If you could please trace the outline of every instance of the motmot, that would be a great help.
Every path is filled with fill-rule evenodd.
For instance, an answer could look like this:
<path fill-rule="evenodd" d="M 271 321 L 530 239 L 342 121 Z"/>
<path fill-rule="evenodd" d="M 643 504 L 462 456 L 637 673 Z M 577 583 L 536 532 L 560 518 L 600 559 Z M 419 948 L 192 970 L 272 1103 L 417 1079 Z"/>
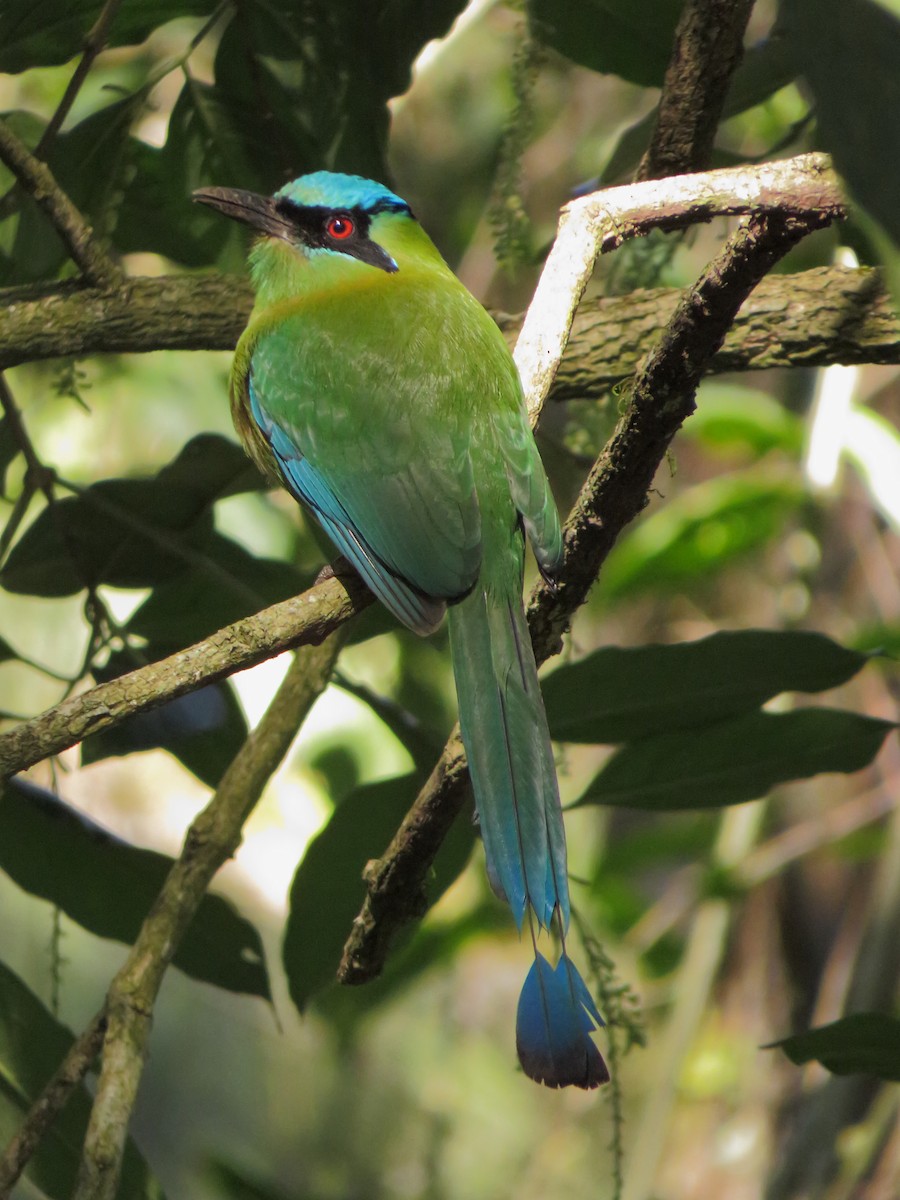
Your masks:
<path fill-rule="evenodd" d="M 565 835 L 553 754 L 522 598 L 525 543 L 529 541 L 541 572 L 550 580 L 562 562 L 563 544 L 558 514 L 529 424 L 517 369 L 496 323 L 451 271 L 405 201 L 380 183 L 355 176 L 322 171 L 302 176 L 269 196 L 219 186 L 194 191 L 193 198 L 250 227 L 258 235 L 248 257 L 256 302 L 233 358 L 231 408 L 238 434 L 255 464 L 307 507 L 378 598 L 400 622 L 421 636 L 434 632 L 447 611 L 460 721 L 490 882 L 511 909 L 520 933 L 527 920 L 535 955 L 518 1003 L 516 1046 L 525 1074 L 551 1087 L 596 1087 L 610 1077 L 592 1035 L 604 1023 L 591 994 L 565 947 L 570 912 Z M 537 948 L 538 933 L 556 927 L 562 948 L 555 967 Z"/>

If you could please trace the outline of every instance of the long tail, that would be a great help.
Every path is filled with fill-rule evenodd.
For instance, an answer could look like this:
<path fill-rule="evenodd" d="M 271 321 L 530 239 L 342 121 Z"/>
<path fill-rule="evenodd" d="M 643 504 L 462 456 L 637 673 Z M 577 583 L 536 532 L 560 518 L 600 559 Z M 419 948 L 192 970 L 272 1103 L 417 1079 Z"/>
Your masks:
<path fill-rule="evenodd" d="M 603 1023 L 585 984 L 564 948 L 569 916 L 565 836 L 552 749 L 529 635 L 519 592 L 500 597 L 479 586 L 464 600 L 450 609 L 449 626 L 463 740 L 467 753 L 489 875 L 494 890 L 509 903 L 521 933 L 527 911 L 531 922 L 547 930 L 556 920 L 564 947 L 555 970 L 538 951 L 520 997 L 517 1021 L 517 1047 L 522 1068 L 533 1079 L 553 1087 L 596 1087 L 610 1077 L 590 1034 Z"/>

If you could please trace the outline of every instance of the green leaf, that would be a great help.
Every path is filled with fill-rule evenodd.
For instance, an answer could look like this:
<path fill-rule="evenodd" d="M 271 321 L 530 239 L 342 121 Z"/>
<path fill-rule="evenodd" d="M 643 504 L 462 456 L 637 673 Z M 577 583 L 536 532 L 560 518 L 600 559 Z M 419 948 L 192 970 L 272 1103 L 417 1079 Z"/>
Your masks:
<path fill-rule="evenodd" d="M 648 87 L 656 87 L 662 84 L 672 49 L 676 25 L 684 0 L 582 0 L 574 4 L 566 0 L 528 0 L 527 8 L 534 32 L 542 42 L 577 63 L 595 71 L 617 75 L 628 81 Z"/>
<path fill-rule="evenodd" d="M 599 578 L 598 591 L 607 602 L 645 590 L 664 590 L 678 587 L 691 580 L 708 578 L 711 573 L 783 533 L 788 518 L 800 507 L 806 495 L 802 487 L 795 482 L 749 472 L 713 479 L 688 490 L 643 521 L 619 541 L 608 559 Z"/>
<path fill-rule="evenodd" d="M 19 1128 L 24 1117 L 68 1052 L 74 1040 L 73 1035 L 49 1013 L 40 1001 L 8 967 L 0 962 L 0 1144 L 6 1145 Z M 74 1188 L 93 1099 L 83 1084 L 74 1090 L 66 1105 L 45 1134 L 25 1173 L 27 1179 L 49 1197 L 70 1196 Z M 117 1200 L 161 1200 L 163 1193 L 132 1139 L 127 1138 Z"/>
<path fill-rule="evenodd" d="M 896 201 L 900 190 L 900 122 L 895 118 L 900 109 L 900 19 L 872 0 L 784 0 L 784 11 L 788 19 L 795 57 L 814 97 L 819 133 L 824 147 L 832 153 L 836 168 L 846 179 L 857 198 L 900 245 L 900 212 Z"/>
<path fill-rule="evenodd" d="M 362 874 L 367 861 L 382 854 L 419 791 L 420 777 L 415 773 L 360 787 L 340 803 L 326 826 L 310 844 L 293 880 L 283 947 L 283 960 L 292 1001 L 303 1012 L 312 995 L 333 981 L 347 935 L 366 895 Z M 471 821 L 457 820 L 439 854 L 427 890 L 427 903 L 433 903 L 461 872 L 469 856 L 474 839 Z"/>
<path fill-rule="evenodd" d="M 127 628 L 131 635 L 141 637 L 168 653 L 199 641 L 226 626 L 265 607 L 299 594 L 313 584 L 313 577 L 280 560 L 258 558 L 224 535 L 213 533 L 196 564 L 157 585 L 148 598 L 130 618 Z"/>
<path fill-rule="evenodd" d="M 853 1014 L 821 1027 L 771 1043 L 769 1047 L 780 1047 L 794 1064 L 802 1065 L 810 1061 L 818 1061 L 831 1072 L 838 1075 L 865 1074 L 900 1083 L 900 1019 L 879 1013 L 867 1012 Z"/>
<path fill-rule="evenodd" d="M 48 161 L 56 179 L 75 205 L 88 218 L 100 240 L 114 232 L 124 182 L 132 168 L 132 151 L 141 144 L 129 136 L 132 125 L 141 114 L 143 97 L 138 91 L 102 108 L 53 141 Z M 30 198 L 22 203 L 13 251 L 16 270 L 8 282 L 19 283 L 54 277 L 68 258 L 68 253 L 45 216 Z"/>
<path fill-rule="evenodd" d="M 174 862 L 164 854 L 136 848 L 118 839 L 50 793 L 18 778 L 8 781 L 0 798 L 0 866 L 22 889 L 61 908 L 74 921 L 97 936 L 133 943 Z M 218 896 L 206 894 L 173 962 L 191 977 L 231 991 L 270 997 L 260 938 L 254 926 L 236 913 L 229 902 Z"/>
<path fill-rule="evenodd" d="M 47 596 L 65 596 L 102 583 L 127 588 L 149 587 L 183 569 L 212 534 L 212 513 L 196 507 L 191 495 L 158 485 L 155 480 L 107 480 L 87 488 L 82 494 L 56 501 L 46 507 L 14 546 L 0 575 L 3 588 L 14 593 Z"/>
<path fill-rule="evenodd" d="M 603 647 L 576 663 L 560 667 L 543 680 L 543 692 L 552 738 L 562 741 L 596 743 L 632 741 L 672 730 L 703 726 L 758 707 L 782 692 L 817 692 L 838 686 L 854 676 L 869 661 L 867 655 L 843 647 L 823 635 L 814 632 L 749 630 L 717 633 L 691 643 L 630 647 Z"/>
<path fill-rule="evenodd" d="M 151 586 L 205 560 L 203 552 L 213 535 L 211 506 L 221 497 L 262 485 L 259 474 L 249 469 L 245 457 L 235 444 L 219 436 L 203 435 L 190 441 L 175 459 L 151 479 L 115 479 L 98 482 L 77 495 L 59 500 L 44 509 L 15 545 L 0 573 L 1 585 L 11 592 L 47 596 L 65 596 L 102 583 L 128 588 Z"/>
<path fill-rule="evenodd" d="M 218 261 L 225 245 L 231 242 L 244 247 L 230 222 L 209 220 L 209 215 L 190 200 L 191 190 L 209 180 L 200 163 L 190 157 L 191 150 L 179 148 L 179 140 L 183 133 L 179 123 L 184 117 L 180 98 L 169 120 L 169 143 L 162 150 L 131 138 L 129 160 L 133 168 L 133 176 L 120 196 L 115 233 L 116 248 L 122 254 L 153 252 L 190 268 L 210 266 Z"/>
<path fill-rule="evenodd" d="M 778 449 L 799 459 L 806 436 L 803 421 L 768 394 L 745 386 L 726 385 L 716 381 L 704 384 L 700 390 L 697 409 L 683 431 L 683 436 L 697 439 L 710 448 L 730 450 L 746 449 L 756 457 Z"/>
<path fill-rule="evenodd" d="M 0 9 L 0 71 L 14 73 L 38 66 L 63 64 L 83 49 L 86 35 L 98 17 L 103 6 L 101 0 L 43 0 L 38 5 L 31 0 L 5 0 Z M 114 46 L 140 43 L 155 29 L 180 16 L 208 16 L 211 10 L 210 0 L 156 0 L 151 6 L 140 0 L 126 0 L 117 12 L 109 33 L 108 44 Z"/>
<path fill-rule="evenodd" d="M 412 64 L 427 41 L 444 35 L 465 6 L 464 0 L 438 0 L 425 6 L 406 0 L 374 7 L 363 0 L 351 0 L 339 7 L 270 4 L 252 1 L 236 7 L 216 53 L 213 85 L 188 80 L 172 115 L 163 160 L 174 193 L 186 196 L 198 185 L 222 184 L 269 192 L 302 173 L 324 167 L 384 179 L 389 176 L 385 153 L 390 119 L 387 101 L 409 88 Z M 208 229 L 218 218 L 201 211 L 197 228 Z"/>
<path fill-rule="evenodd" d="M 339 804 L 325 828 L 311 841 L 295 875 L 291 888 L 282 955 L 292 1000 L 301 1013 L 315 992 L 333 981 L 351 925 L 366 895 L 362 872 L 367 862 L 383 852 L 419 790 L 419 776 L 410 774 L 359 788 Z"/>
<path fill-rule="evenodd" d="M 215 1190 L 214 1194 L 226 1200 L 295 1200 L 296 1194 L 291 1190 L 283 1188 L 243 1166 L 238 1167 L 225 1159 L 214 1157 L 207 1161 L 204 1174 L 214 1184 Z M 302 1200 L 319 1200 L 318 1194 L 307 1192 Z"/>
<path fill-rule="evenodd" d="M 209 787 L 215 789 L 247 736 L 247 724 L 231 685 L 223 681 L 196 690 L 154 709 L 136 714 L 113 727 L 86 738 L 81 747 L 81 763 L 85 765 L 107 758 L 155 748 L 167 750 Z M 97 682 L 106 682 L 132 670 L 139 665 L 130 650 L 112 654 L 103 669 L 92 670 Z M 165 655 L 148 647 L 146 661 L 154 661 Z"/>
<path fill-rule="evenodd" d="M 612 756 L 575 804 L 593 803 L 660 810 L 718 807 L 736 804 L 762 797 L 779 784 L 828 772 L 850 773 L 869 765 L 896 724 L 845 711 L 811 707 L 785 713 L 753 712 L 700 729 L 666 733 L 629 743 Z"/>
<path fill-rule="evenodd" d="M 184 489 L 195 495 L 198 504 L 207 505 L 231 496 L 248 492 L 265 490 L 270 486 L 253 464 L 243 449 L 235 440 L 211 433 L 201 433 L 187 442 L 173 461 L 160 470 L 156 479 L 166 486 Z"/>

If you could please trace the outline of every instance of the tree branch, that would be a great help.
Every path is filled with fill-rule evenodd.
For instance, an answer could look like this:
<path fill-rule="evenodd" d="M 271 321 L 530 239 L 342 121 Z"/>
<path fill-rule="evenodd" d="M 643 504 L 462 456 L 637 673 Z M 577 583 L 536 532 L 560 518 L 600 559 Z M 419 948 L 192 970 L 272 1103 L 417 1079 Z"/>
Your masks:
<path fill-rule="evenodd" d="M 649 146 L 636 172 L 636 180 L 646 180 L 706 169 L 711 161 L 713 145 L 731 78 L 742 56 L 744 35 L 754 0 L 687 0 L 676 27 L 673 51 L 667 69 Z"/>
<path fill-rule="evenodd" d="M 0 309 L 0 369 L 56 357 L 169 350 L 232 350 L 245 325 L 252 305 L 250 284 L 233 276 L 135 278 L 111 294 L 73 287 L 39 299 L 17 300 Z M 840 363 L 900 363 L 900 320 L 877 270 L 829 267 L 765 278 L 742 309 L 721 350 L 708 366 L 710 373 Z M 584 301 L 577 310 L 566 351 L 550 394 L 550 400 L 596 399 L 633 372 L 679 300 L 681 289 L 658 288 Z M 524 316 L 496 316 L 509 343 L 515 344 Z"/>
<path fill-rule="evenodd" d="M 761 282 L 742 307 L 721 348 L 706 367 L 709 374 L 789 367 L 815 367 L 835 364 L 900 363 L 900 319 L 878 270 L 826 267 L 789 275 L 770 275 Z M 550 394 L 551 400 L 598 399 L 635 371 L 638 362 L 650 350 L 682 294 L 679 289 L 642 289 L 623 297 L 604 297 L 583 302 L 576 314 L 566 352 Z M 511 317 L 503 322 L 504 331 L 510 335 L 518 327 Z"/>
<path fill-rule="evenodd" d="M 560 651 L 563 635 L 575 611 L 584 601 L 621 529 L 643 509 L 652 480 L 674 435 L 693 410 L 697 386 L 743 300 L 774 263 L 808 233 L 833 219 L 834 212 L 813 211 L 803 216 L 774 213 L 755 216 L 735 234 L 678 305 L 660 339 L 636 376 L 629 408 L 591 472 L 564 530 L 565 560 L 552 586 L 542 582 L 533 593 L 527 610 L 537 663 Z M 421 892 L 438 847 L 465 800 L 468 781 L 464 755 L 455 730 L 432 774 L 382 858 L 370 864 L 366 873 L 367 895 L 345 945 L 337 977 L 344 984 L 365 983 L 380 974 L 395 931 L 422 910 Z M 556 321 L 569 304 L 565 295 L 557 295 Z M 543 384 L 553 367 L 550 362 L 539 375 Z"/>
<path fill-rule="evenodd" d="M 184 845 L 123 967 L 112 982 L 106 1002 L 107 1029 L 103 1049 L 103 1063 L 85 1142 L 74 1200 L 113 1200 L 116 1194 L 127 1130 L 145 1059 L 154 1005 L 164 974 L 216 871 L 239 847 L 243 825 L 276 767 L 281 762 L 306 714 L 329 680 L 342 639 L 333 636 L 321 645 L 299 650 L 285 678 L 256 729 L 249 736 L 224 775 L 212 801 L 190 826 Z"/>
<path fill-rule="evenodd" d="M 122 272 L 99 247 L 90 228 L 58 184 L 49 168 L 31 153 L 4 121 L 0 120 L 0 159 L 16 177 L 23 188 L 43 210 L 62 239 L 72 259 L 81 270 L 86 281 L 97 289 L 108 289 L 114 287 L 122 281 Z"/>
<path fill-rule="evenodd" d="M 144 712 L 292 648 L 319 644 L 351 616 L 368 606 L 374 598 L 358 575 L 349 571 L 323 580 L 299 596 L 277 604 L 222 629 L 202 642 L 68 699 L 0 736 L 0 780 L 75 744 L 91 734 L 111 727 L 139 712 Z"/>
<path fill-rule="evenodd" d="M 69 284 L 13 289 L 0 296 L 0 370 L 26 362 L 61 356 L 173 349 L 232 349 L 245 324 L 253 300 L 249 284 L 236 278 L 211 276 L 124 280 L 121 289 L 108 293 Z M 778 210 L 802 213 L 815 209 L 841 214 L 844 201 L 826 155 L 811 154 L 760 166 L 734 168 L 616 187 L 576 200 L 563 209 L 560 234 L 542 279 L 562 268 L 563 276 L 544 292 L 552 306 L 553 291 L 560 289 L 572 295 L 571 269 L 587 282 L 598 251 L 611 252 L 628 239 L 643 235 L 655 228 L 676 229 L 722 216 Z M 555 328 L 552 347 L 547 339 L 535 345 L 537 361 L 563 345 L 572 314 L 568 314 L 563 329 Z M 527 394 L 533 381 L 534 363 L 523 363 Z M 532 329 L 540 329 L 540 311 L 529 308 Z M 582 295 L 583 283 L 574 298 L 573 311 Z M 574 255 L 566 270 L 566 248 Z M 618 319 L 613 308 L 609 320 Z"/>

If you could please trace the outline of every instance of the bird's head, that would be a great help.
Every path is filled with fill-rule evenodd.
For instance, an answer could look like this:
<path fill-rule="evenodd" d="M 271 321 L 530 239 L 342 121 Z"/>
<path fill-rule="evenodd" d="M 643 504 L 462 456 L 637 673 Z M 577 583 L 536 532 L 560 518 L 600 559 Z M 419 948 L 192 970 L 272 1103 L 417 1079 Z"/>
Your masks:
<path fill-rule="evenodd" d="M 286 292 L 290 294 L 345 282 L 361 282 L 374 271 L 390 276 L 415 263 L 440 263 L 440 256 L 415 219 L 408 204 L 382 184 L 360 177 L 322 171 L 302 176 L 269 197 L 242 190 L 216 187 L 194 191 L 193 199 L 253 228 L 260 236 L 249 257 L 256 287 L 271 293 L 270 300 Z"/>

